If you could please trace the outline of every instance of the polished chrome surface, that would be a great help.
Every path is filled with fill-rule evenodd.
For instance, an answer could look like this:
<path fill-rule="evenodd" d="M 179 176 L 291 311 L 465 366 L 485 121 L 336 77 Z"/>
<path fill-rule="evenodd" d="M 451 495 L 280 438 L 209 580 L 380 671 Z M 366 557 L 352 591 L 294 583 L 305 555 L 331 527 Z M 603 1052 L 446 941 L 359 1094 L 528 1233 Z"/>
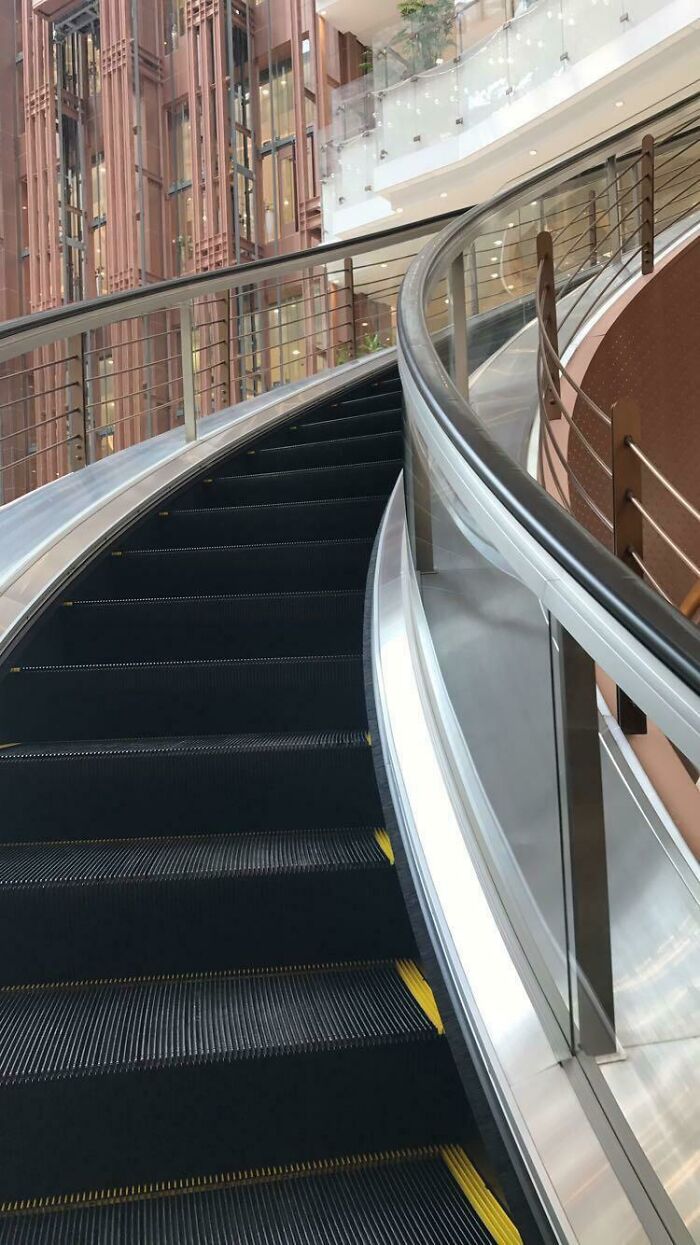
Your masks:
<path fill-rule="evenodd" d="M 493 1089 L 559 1240 L 584 1245 L 639 1245 L 646 1241 L 669 1241 L 667 1234 L 653 1230 L 645 1194 L 628 1172 L 635 1194 L 632 1204 L 597 1137 L 566 1072 L 562 1048 L 545 1025 L 524 984 L 520 968 L 493 909 L 485 879 L 490 866 L 481 854 L 475 829 L 476 812 L 456 791 L 452 759 L 443 749 L 445 719 L 439 708 L 439 678 L 408 554 L 402 497 L 397 489 L 386 514 L 379 540 L 373 595 L 372 624 L 372 662 L 381 741 L 395 805 L 417 893 L 430 928 L 459 1017 L 481 1054 Z"/>

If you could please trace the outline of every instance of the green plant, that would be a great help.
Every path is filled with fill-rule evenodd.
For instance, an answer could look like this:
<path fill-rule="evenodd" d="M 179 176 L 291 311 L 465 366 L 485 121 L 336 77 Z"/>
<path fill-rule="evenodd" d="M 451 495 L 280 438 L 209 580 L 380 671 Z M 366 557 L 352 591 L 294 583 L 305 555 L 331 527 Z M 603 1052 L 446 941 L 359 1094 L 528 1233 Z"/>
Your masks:
<path fill-rule="evenodd" d="M 377 331 L 373 333 L 364 335 L 362 345 L 362 354 L 373 353 L 383 348 L 383 344 Z"/>
<path fill-rule="evenodd" d="M 352 343 L 341 343 L 336 349 L 335 356 L 336 362 L 336 366 L 339 366 L 350 361 L 353 357 Z"/>
<path fill-rule="evenodd" d="M 401 18 L 409 24 L 399 32 L 398 40 L 404 41 L 413 40 L 419 47 L 419 62 L 415 67 L 416 73 L 433 67 L 448 48 L 454 47 L 454 40 L 451 36 L 455 19 L 454 0 L 401 0 L 397 8 Z"/>

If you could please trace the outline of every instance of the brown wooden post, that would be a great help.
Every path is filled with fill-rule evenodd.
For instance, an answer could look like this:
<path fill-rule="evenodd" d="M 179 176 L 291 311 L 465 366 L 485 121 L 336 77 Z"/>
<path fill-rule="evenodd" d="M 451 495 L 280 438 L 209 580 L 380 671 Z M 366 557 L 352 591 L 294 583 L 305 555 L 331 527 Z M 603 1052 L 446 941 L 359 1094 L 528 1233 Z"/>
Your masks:
<path fill-rule="evenodd" d="M 543 326 L 540 331 L 545 333 L 557 359 L 559 354 L 552 239 L 550 232 L 543 229 L 537 236 L 537 253 L 538 271 L 541 266 L 540 289 L 542 298 L 541 309 Z M 549 421 L 559 418 L 561 413 L 558 400 L 561 394 L 560 377 L 557 363 L 553 361 L 552 352 L 543 340 L 541 343 L 543 355 L 552 378 L 552 383 L 546 381 L 541 395 L 543 419 Z"/>
<path fill-rule="evenodd" d="M 629 439 L 640 444 L 640 412 L 637 403 L 629 398 L 624 398 L 613 404 L 611 412 L 611 436 L 613 548 L 614 553 L 641 577 L 643 573 L 629 552 L 633 549 L 639 558 L 643 558 L 643 517 L 629 499 L 631 495 L 641 501 L 641 462 L 630 448 Z M 617 716 L 619 724 L 625 734 L 645 734 L 647 729 L 646 716 L 618 686 L 617 691 Z"/>
<path fill-rule="evenodd" d="M 642 142 L 640 194 L 641 232 L 642 260 L 642 274 L 647 275 L 654 271 L 654 139 L 652 135 L 645 135 Z"/>

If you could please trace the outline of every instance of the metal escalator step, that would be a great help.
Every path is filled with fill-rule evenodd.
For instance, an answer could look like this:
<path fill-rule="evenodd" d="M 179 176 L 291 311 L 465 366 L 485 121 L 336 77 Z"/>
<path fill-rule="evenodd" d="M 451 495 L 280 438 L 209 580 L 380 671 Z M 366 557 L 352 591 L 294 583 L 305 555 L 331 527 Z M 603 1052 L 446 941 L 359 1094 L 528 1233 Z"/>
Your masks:
<path fill-rule="evenodd" d="M 149 519 L 135 530 L 123 547 L 187 546 L 205 543 L 254 541 L 257 545 L 265 540 L 291 542 L 319 538 L 374 537 L 386 504 L 386 493 L 344 499 L 328 498 L 307 500 L 190 507 L 163 511 Z"/>
<path fill-rule="evenodd" d="M 157 595 L 228 592 L 234 585 L 240 592 L 317 590 L 358 588 L 364 585 L 373 541 L 372 537 L 349 539 L 203 545 L 172 548 L 116 550 L 95 567 L 75 593 L 77 599 L 99 595 L 136 596 L 151 592 Z"/>
<path fill-rule="evenodd" d="M 299 445 L 275 446 L 260 445 L 243 452 L 230 462 L 231 474 L 246 474 L 279 470 L 283 471 L 316 466 L 342 465 L 381 461 L 389 457 L 400 457 L 403 451 L 403 435 L 399 430 L 351 437 L 332 437 Z"/>
<path fill-rule="evenodd" d="M 0 1085 L 191 1065 L 345 1050 L 433 1039 L 439 1033 L 404 980 L 400 966 L 391 962 L 221 974 L 5 988 L 0 990 Z"/>
<path fill-rule="evenodd" d="M 201 1179 L 164 1181 L 157 1187 L 115 1190 L 74 1200 L 57 1198 L 50 1208 L 26 1204 L 18 1211 L 8 1207 L 0 1217 L 0 1245 L 134 1245 L 135 1241 L 156 1245 L 289 1245 L 493 1245 L 494 1238 L 504 1245 L 518 1245 L 518 1233 L 492 1237 L 449 1166 L 445 1154 L 460 1152 L 458 1147 L 430 1146 L 387 1154 L 352 1155 L 336 1160 L 295 1164 L 290 1167 L 219 1175 Z"/>
<path fill-rule="evenodd" d="M 282 731 L 364 727 L 366 714 L 360 654 L 269 657 L 28 666 L 14 667 L 0 685 L 0 730 L 4 738 L 30 740 L 118 738 L 136 727 L 140 737 L 269 730 Z"/>
<path fill-rule="evenodd" d="M 6 746 L 0 749 L 0 794 L 6 839 L 14 841 L 67 838 L 123 837 L 125 824 L 134 828 L 134 834 L 206 833 L 213 825 L 227 832 L 380 823 L 382 818 L 366 735 L 359 730 L 272 734 L 268 733 L 159 739 L 121 739 Z"/>
<path fill-rule="evenodd" d="M 380 831 L 370 828 L 328 829 L 190 836 L 4 844 L 0 849 L 0 891 L 37 889 L 46 890 L 79 886 L 102 885 L 112 882 L 157 885 L 175 880 L 195 881 L 216 878 L 234 878 L 389 867 L 390 861 L 381 846 Z"/>
<path fill-rule="evenodd" d="M 301 963 L 411 957 L 414 951 L 411 929 L 382 831 L 365 828 L 325 828 L 218 835 L 214 834 L 8 844 L 0 847 L 0 986 L 91 978 L 145 976 L 225 971 Z"/>
<path fill-rule="evenodd" d="M 228 501 L 241 503 L 247 500 L 279 502 L 285 500 L 309 500 L 332 495 L 339 498 L 390 492 L 403 465 L 402 457 L 398 456 L 377 461 L 296 468 L 288 470 L 261 470 L 251 474 L 230 474 L 226 466 L 216 475 L 189 490 L 178 504 L 208 504 L 212 498 L 225 497 Z"/>
<path fill-rule="evenodd" d="M 287 435 L 289 443 L 300 442 L 315 439 L 323 439 L 330 435 L 340 437 L 353 437 L 363 435 L 369 432 L 400 432 L 402 423 L 402 411 L 400 403 L 382 406 L 372 403 L 373 409 L 361 410 L 351 413 L 338 413 L 337 417 L 330 417 L 311 419 L 304 419 L 286 426 L 278 436 Z"/>
<path fill-rule="evenodd" d="M 32 639 L 24 654 L 27 664 L 99 660 L 108 655 L 111 660 L 188 658 L 299 655 L 313 651 L 321 654 L 361 652 L 364 594 L 361 588 L 345 590 L 164 596 L 66 601 Z"/>

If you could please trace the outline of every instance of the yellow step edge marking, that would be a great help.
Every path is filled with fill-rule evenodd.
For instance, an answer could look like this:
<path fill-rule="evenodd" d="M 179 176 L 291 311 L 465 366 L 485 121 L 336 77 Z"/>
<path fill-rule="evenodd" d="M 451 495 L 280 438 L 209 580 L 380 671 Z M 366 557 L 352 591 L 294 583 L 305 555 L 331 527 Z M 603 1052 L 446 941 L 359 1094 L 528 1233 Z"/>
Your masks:
<path fill-rule="evenodd" d="M 438 1145 L 350 1155 L 336 1158 L 297 1162 L 292 1164 L 185 1178 L 178 1178 L 147 1184 L 137 1184 L 125 1187 L 0 1203 L 0 1215 L 32 1213 L 41 1210 L 61 1211 L 77 1204 L 96 1206 L 216 1190 L 227 1187 L 278 1181 L 311 1176 L 330 1175 L 340 1171 L 357 1170 L 384 1165 L 438 1159 L 442 1152 Z"/>
<path fill-rule="evenodd" d="M 374 829 L 374 836 L 379 847 L 388 860 L 390 864 L 394 865 L 395 859 L 389 836 L 385 829 Z"/>
<path fill-rule="evenodd" d="M 371 732 L 367 731 L 365 731 L 364 736 L 367 743 L 370 747 L 372 744 L 372 737 Z"/>
<path fill-rule="evenodd" d="M 521 1235 L 460 1146 L 446 1146 L 441 1148 L 441 1156 L 456 1181 L 493 1238 L 497 1245 L 522 1245 Z"/>
<path fill-rule="evenodd" d="M 399 960 L 396 964 L 396 969 L 407 988 L 423 1011 L 434 1026 L 439 1034 L 444 1034 L 444 1028 L 432 990 L 415 964 L 411 961 Z"/>

